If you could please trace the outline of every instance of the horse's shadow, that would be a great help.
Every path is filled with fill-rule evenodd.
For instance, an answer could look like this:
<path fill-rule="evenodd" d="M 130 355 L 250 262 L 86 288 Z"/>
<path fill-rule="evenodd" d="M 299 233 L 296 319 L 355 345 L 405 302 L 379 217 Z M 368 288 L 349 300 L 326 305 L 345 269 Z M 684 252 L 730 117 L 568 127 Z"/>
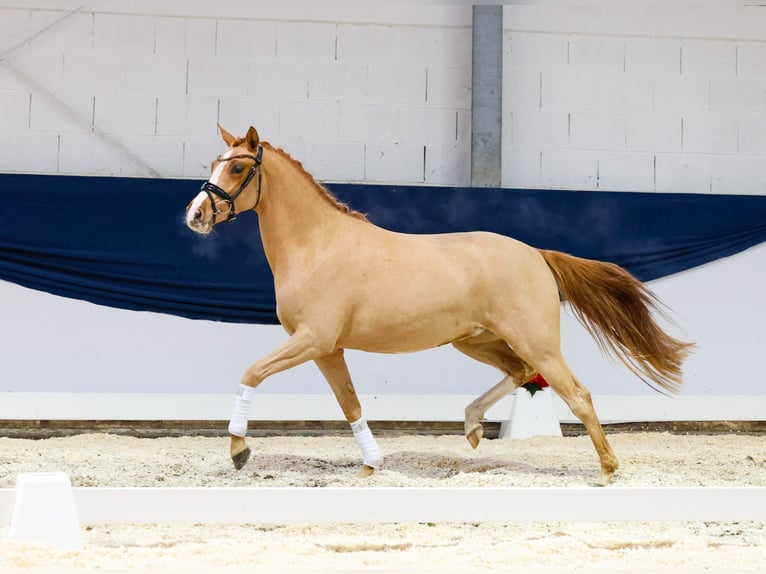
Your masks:
<path fill-rule="evenodd" d="M 533 486 L 535 476 L 560 477 L 562 482 L 574 480 L 588 482 L 592 480 L 592 472 L 581 468 L 543 467 L 517 461 L 488 457 L 463 456 L 436 452 L 408 451 L 396 451 L 387 454 L 379 473 L 399 475 L 406 480 L 413 479 L 444 480 L 446 484 L 453 477 L 462 474 L 508 475 L 509 479 L 521 476 L 529 477 L 529 483 Z M 323 486 L 331 483 L 347 481 L 349 476 L 356 476 L 355 472 L 361 465 L 358 455 L 329 458 L 283 453 L 264 453 L 253 458 L 246 467 L 254 478 L 266 481 L 290 474 L 296 482 L 304 482 L 310 486 Z M 220 475 L 228 475 L 233 469 L 220 470 Z"/>

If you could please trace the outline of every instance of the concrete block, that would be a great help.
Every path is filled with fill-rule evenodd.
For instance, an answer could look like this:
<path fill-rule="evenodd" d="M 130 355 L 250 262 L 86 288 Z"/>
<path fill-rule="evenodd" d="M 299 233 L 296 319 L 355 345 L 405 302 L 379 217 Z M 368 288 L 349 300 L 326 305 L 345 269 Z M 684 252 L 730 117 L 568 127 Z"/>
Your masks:
<path fill-rule="evenodd" d="M 708 78 L 725 77 L 735 77 L 737 69 L 736 41 L 683 39 L 681 46 L 681 73 L 685 76 L 699 76 Z"/>
<path fill-rule="evenodd" d="M 64 57 L 64 53 L 57 48 L 46 49 L 36 45 L 22 48 L 12 54 L 8 60 L 15 68 L 42 84 L 47 89 L 53 92 L 63 91 Z M 18 80 L 24 84 L 24 89 L 30 89 L 27 81 L 21 78 Z M 14 89 L 2 83 L 3 89 Z"/>
<path fill-rule="evenodd" d="M 708 193 L 711 189 L 711 155 L 679 154 L 657 154 L 656 159 L 655 186 L 657 192 L 684 193 Z"/>
<path fill-rule="evenodd" d="M 4 51 L 15 46 L 30 36 L 30 10 L 20 8 L 0 7 L 0 47 L 0 51 Z"/>
<path fill-rule="evenodd" d="M 67 132 L 89 132 L 93 121 L 93 97 L 87 94 L 69 93 L 61 93 L 57 95 L 79 119 L 73 118 L 68 111 L 53 102 L 47 97 L 34 93 L 31 100 L 30 129 L 36 131 Z"/>
<path fill-rule="evenodd" d="M 219 106 L 219 121 L 223 127 L 235 135 L 245 135 L 249 126 L 255 126 L 261 138 L 267 141 L 279 135 L 279 103 L 272 101 L 255 101 L 251 99 L 221 99 Z M 215 123 L 211 126 L 216 129 Z"/>
<path fill-rule="evenodd" d="M 715 79 L 710 81 L 710 112 L 731 115 L 740 117 L 745 114 L 766 114 L 766 79 L 750 78 L 746 79 L 732 78 L 727 80 Z"/>
<path fill-rule="evenodd" d="M 102 12 L 95 12 L 93 22 L 93 47 L 94 51 L 101 54 L 140 55 L 149 55 L 154 53 L 155 39 L 155 19 L 149 16 L 122 14 L 113 14 Z"/>
<path fill-rule="evenodd" d="M 274 58 L 276 54 L 276 38 L 277 22 L 269 21 L 230 19 L 222 19 L 217 21 L 216 50 L 216 55 L 220 57 L 247 58 L 254 56 L 263 59 Z"/>
<path fill-rule="evenodd" d="M 306 146 L 301 156 L 301 160 L 306 170 L 318 181 L 338 181 L 342 182 L 361 181 L 365 180 L 365 144 L 358 142 L 306 142 Z"/>
<path fill-rule="evenodd" d="M 419 145 L 448 145 L 456 143 L 470 145 L 470 123 L 471 119 L 469 110 L 459 110 L 451 108 L 416 106 L 400 106 L 398 116 L 398 141 Z"/>
<path fill-rule="evenodd" d="M 186 19 L 178 17 L 157 17 L 155 21 L 155 41 L 154 54 L 163 57 L 183 57 L 187 55 L 186 50 Z"/>
<path fill-rule="evenodd" d="M 754 156 L 724 156 L 720 155 L 711 157 L 712 165 L 712 182 L 711 189 L 712 193 L 750 195 L 766 195 L 766 163 L 762 157 Z"/>
<path fill-rule="evenodd" d="M 565 71 L 543 71 L 540 80 L 541 89 L 540 108 L 547 111 L 555 110 L 572 111 L 588 111 L 597 109 L 598 95 L 598 74 L 563 70 Z"/>
<path fill-rule="evenodd" d="M 311 66 L 306 76 L 308 83 L 308 100 L 315 101 L 364 102 L 367 97 L 367 67 L 360 65 L 348 65 L 335 61 L 330 62 L 322 62 Z"/>
<path fill-rule="evenodd" d="M 527 150 L 513 149 L 509 147 L 504 147 L 502 154 L 502 179 L 501 183 L 502 187 L 522 189 L 531 188 L 538 188 L 541 184 L 541 152 L 537 150 Z"/>
<path fill-rule="evenodd" d="M 279 114 L 280 119 L 279 128 L 279 139 L 318 140 L 326 142 L 333 142 L 338 140 L 339 128 L 339 105 L 334 103 L 280 103 Z"/>
<path fill-rule="evenodd" d="M 104 95 L 95 97 L 94 108 L 94 125 L 98 128 L 111 135 L 127 134 L 140 135 L 154 134 L 155 130 L 157 101 L 155 97 L 142 95 L 131 96 L 125 95 Z"/>
<path fill-rule="evenodd" d="M 185 174 L 183 169 L 184 159 L 184 147 L 182 137 L 170 136 L 140 135 L 142 136 L 122 136 L 119 141 L 135 156 L 150 166 L 162 176 L 168 178 L 175 177 L 181 177 Z M 127 157 L 122 160 L 121 174 L 125 176 L 147 176 L 145 170 L 131 162 Z"/>
<path fill-rule="evenodd" d="M 599 155 L 598 164 L 598 190 L 647 192 L 654 190 L 654 155 L 643 153 L 605 153 Z"/>
<path fill-rule="evenodd" d="M 631 114 L 626 117 L 626 146 L 629 151 L 664 152 L 680 152 L 682 135 L 681 128 L 681 117 L 672 115 L 642 114 Z"/>
<path fill-rule="evenodd" d="M 0 90 L 0 117 L 0 130 L 19 131 L 25 131 L 30 126 L 30 109 L 31 93 L 23 91 L 10 91 Z"/>
<path fill-rule="evenodd" d="M 513 149 L 561 149 L 569 146 L 569 117 L 567 113 L 558 111 L 549 112 L 545 111 L 534 111 L 530 112 L 513 112 L 511 122 L 512 127 L 510 144 Z"/>
<path fill-rule="evenodd" d="M 396 183 L 407 184 L 424 183 L 425 146 L 401 144 L 379 144 L 371 143 L 366 145 L 365 171 L 366 181 L 380 183 Z"/>
<path fill-rule="evenodd" d="M 94 95 L 121 93 L 124 88 L 126 71 L 125 60 L 106 53 L 94 53 L 76 52 L 63 54 L 63 69 L 62 88 L 67 91 L 87 93 Z"/>
<path fill-rule="evenodd" d="M 231 97 L 242 97 L 247 95 L 249 84 L 249 61 L 245 59 L 217 58 L 195 58 L 188 61 L 188 81 L 187 94 L 194 96 Z"/>
<path fill-rule="evenodd" d="M 503 100 L 503 110 L 507 111 L 530 110 L 536 110 L 540 109 L 542 100 L 541 94 L 542 86 L 542 73 L 535 71 L 505 69 L 503 72 L 503 84 L 502 88 Z"/>
<path fill-rule="evenodd" d="M 584 72 L 615 73 L 625 71 L 625 40 L 619 37 L 601 36 L 574 36 L 569 39 L 569 65 L 572 70 Z"/>
<path fill-rule="evenodd" d="M 398 104 L 420 104 L 426 102 L 426 68 L 422 67 L 388 66 L 370 66 L 368 72 L 368 101 L 375 103 Z"/>
<path fill-rule="evenodd" d="M 663 76 L 678 76 L 681 71 L 681 41 L 674 38 L 627 38 L 625 45 L 625 69 L 628 74 L 635 74 L 652 77 Z"/>
<path fill-rule="evenodd" d="M 397 41 L 396 48 L 395 62 L 440 67 L 471 68 L 472 40 L 472 31 L 470 26 L 426 26 L 422 27 L 408 26 L 395 27 Z"/>
<path fill-rule="evenodd" d="M 751 78 L 760 79 L 766 76 L 766 41 L 758 42 L 737 42 L 737 76 L 743 78 Z"/>
<path fill-rule="evenodd" d="M 187 58 L 177 57 L 139 56 L 126 58 L 125 92 L 129 94 L 166 95 L 182 95 L 186 93 L 187 70 Z"/>
<path fill-rule="evenodd" d="M 470 68 L 449 68 L 429 67 L 427 71 L 426 94 L 426 101 L 430 104 L 467 109 L 471 108 L 472 81 Z"/>
<path fill-rule="evenodd" d="M 183 149 L 184 153 L 183 176 L 203 179 L 209 177 L 211 162 L 224 150 L 225 146 L 219 135 L 215 137 L 186 137 Z"/>
<path fill-rule="evenodd" d="M 16 74 L 8 67 L 0 65 L 0 85 L 4 90 L 11 91 L 25 91 L 29 90 L 28 84 L 23 78 Z"/>
<path fill-rule="evenodd" d="M 277 24 L 276 35 L 276 52 L 278 60 L 325 61 L 335 61 L 336 47 L 336 25 L 329 23 L 297 22 L 282 21 Z"/>
<path fill-rule="evenodd" d="M 503 66 L 508 69 L 534 72 L 542 70 L 550 71 L 555 70 L 564 70 L 568 66 L 569 50 L 569 37 L 565 34 L 554 34 L 514 31 L 504 32 L 504 55 Z"/>
<path fill-rule="evenodd" d="M 339 137 L 340 141 L 353 142 L 395 143 L 399 140 L 404 141 L 410 141 L 409 137 L 399 137 L 400 110 L 395 106 L 352 104 L 344 104 L 339 107 Z M 405 116 L 402 121 L 403 128 L 410 117 L 418 118 L 418 115 L 405 112 Z M 426 110 L 426 108 L 414 108 L 418 110 Z"/>
<path fill-rule="evenodd" d="M 337 26 L 337 61 L 346 64 L 361 64 L 373 66 L 380 65 L 390 66 L 401 62 L 398 48 L 399 36 L 399 28 L 394 26 L 353 24 L 343 23 Z M 424 68 L 426 63 L 421 63 Z"/>
<path fill-rule="evenodd" d="M 634 76 L 625 74 L 613 75 L 599 76 L 598 83 L 598 108 L 605 111 L 646 112 L 652 112 L 654 104 L 654 87 L 652 78 L 641 76 Z"/>
<path fill-rule="evenodd" d="M 683 76 L 679 78 L 657 77 L 654 82 L 654 111 L 660 113 L 681 113 L 685 114 L 706 112 L 710 111 L 710 82 L 707 78 Z"/>
<path fill-rule="evenodd" d="M 683 134 L 683 152 L 698 153 L 733 154 L 737 152 L 737 118 L 728 116 L 691 116 L 684 117 L 682 126 Z"/>
<path fill-rule="evenodd" d="M 575 149 L 586 150 L 598 150 L 619 151 L 625 149 L 626 139 L 626 119 L 625 114 L 592 112 L 582 112 L 570 114 L 570 146 Z"/>
<path fill-rule="evenodd" d="M 219 120 L 218 113 L 218 100 L 211 98 L 199 98 L 183 96 L 159 96 L 156 103 L 156 134 L 161 136 L 180 135 L 213 137 L 217 132 L 216 124 Z"/>
<path fill-rule="evenodd" d="M 450 145 L 426 145 L 425 160 L 425 183 L 436 185 L 463 186 L 471 186 L 471 151 L 469 145 L 454 143 Z"/>
<path fill-rule="evenodd" d="M 590 152 L 569 150 L 553 151 L 543 150 L 541 158 L 541 185 L 547 188 L 577 190 L 596 190 L 598 181 L 598 154 Z"/>
<path fill-rule="evenodd" d="M 0 155 L 0 171 L 9 172 L 36 173 L 55 173 L 58 169 L 59 135 L 52 133 L 24 132 L 0 132 L 0 149 L 4 151 Z"/>
<path fill-rule="evenodd" d="M 251 60 L 248 81 L 248 96 L 264 100 L 287 101 L 296 102 L 308 100 L 309 82 L 308 78 L 312 72 L 313 65 L 309 62 L 289 61 L 273 61 L 257 59 Z"/>
<path fill-rule="evenodd" d="M 753 117 L 739 120 L 738 136 L 739 140 L 738 148 L 739 154 L 764 156 L 762 159 L 766 162 L 766 118 L 762 117 Z"/>
<path fill-rule="evenodd" d="M 66 52 L 84 51 L 89 52 L 93 50 L 93 33 L 94 13 L 85 11 L 67 17 L 65 21 L 57 22 L 63 17 L 63 12 L 59 10 L 35 10 L 30 11 L 30 34 L 37 33 L 57 21 L 55 31 L 51 29 L 51 33 L 43 33 L 34 39 L 33 44 L 34 51 L 45 52 L 49 55 L 54 52 L 63 53 L 62 46 L 66 46 Z"/>
<path fill-rule="evenodd" d="M 216 48 L 217 26 L 217 20 L 204 18 L 185 18 L 185 36 L 184 51 L 187 56 L 192 57 L 211 57 L 215 55 Z"/>
<path fill-rule="evenodd" d="M 59 172 L 64 174 L 91 175 L 121 175 L 122 158 L 120 153 L 100 138 L 96 133 L 62 133 L 60 137 Z"/>

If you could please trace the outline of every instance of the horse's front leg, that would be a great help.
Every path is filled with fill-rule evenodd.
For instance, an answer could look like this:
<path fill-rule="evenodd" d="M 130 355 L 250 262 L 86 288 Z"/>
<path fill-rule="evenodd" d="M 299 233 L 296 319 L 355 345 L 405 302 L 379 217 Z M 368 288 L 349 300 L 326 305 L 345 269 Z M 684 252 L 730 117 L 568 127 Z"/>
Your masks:
<path fill-rule="evenodd" d="M 355 391 L 344 357 L 343 349 L 339 349 L 330 354 L 314 360 L 317 365 L 330 385 L 341 408 L 352 429 L 355 438 L 362 452 L 363 460 L 363 465 L 359 473 L 360 478 L 370 476 L 381 464 L 383 460 L 383 455 L 368 426 L 366 421 L 362 416 L 361 406 Z"/>
<path fill-rule="evenodd" d="M 245 441 L 248 424 L 250 405 L 255 388 L 268 376 L 288 369 L 318 357 L 323 354 L 320 346 L 313 335 L 307 330 L 298 330 L 284 343 L 272 352 L 248 368 L 242 378 L 228 429 L 231 437 L 230 455 L 237 471 L 244 466 L 250 455 L 250 450 Z"/>

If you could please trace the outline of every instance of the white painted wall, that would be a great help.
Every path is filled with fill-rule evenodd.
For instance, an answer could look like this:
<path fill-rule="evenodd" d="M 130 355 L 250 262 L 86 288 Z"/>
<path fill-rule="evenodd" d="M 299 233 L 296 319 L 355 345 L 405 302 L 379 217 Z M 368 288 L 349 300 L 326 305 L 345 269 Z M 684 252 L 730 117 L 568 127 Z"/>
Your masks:
<path fill-rule="evenodd" d="M 736 2 L 700 3 L 616 2 L 599 3 L 524 3 L 504 7 L 504 47 L 503 186 L 523 187 L 739 194 L 764 194 L 766 188 L 766 7 Z"/>
<path fill-rule="evenodd" d="M 233 0 L 211 3 L 160 0 L 146 4 L 97 0 L 49 29 L 44 29 L 80 5 L 74 0 L 0 0 L 0 171 L 205 178 L 211 158 L 220 151 L 216 121 L 237 133 L 253 123 L 264 138 L 287 149 L 322 180 L 465 185 L 470 177 L 470 6 L 417 4 L 272 5 Z M 505 6 L 503 186 L 515 187 L 763 194 L 766 174 L 766 9 L 741 5 L 688 6 L 602 4 L 577 7 L 546 3 Z M 243 369 L 284 337 L 279 328 L 221 324 L 103 308 L 0 283 L 0 391 L 172 392 L 227 393 L 235 388 Z M 761 303 L 766 251 L 761 245 L 735 257 L 652 283 L 654 288 L 683 319 L 684 335 L 700 342 L 700 350 L 688 362 L 685 395 L 763 395 L 758 360 L 766 317 Z M 407 357 L 350 356 L 360 393 L 480 393 L 497 379 L 493 372 L 446 348 Z M 642 395 L 652 392 L 604 360 L 578 325 L 564 319 L 564 348 L 572 367 L 595 394 Z M 264 385 L 265 391 L 302 393 L 329 392 L 312 365 L 276 377 Z"/>
<path fill-rule="evenodd" d="M 0 6 L 0 122 L 0 170 L 45 173 L 180 177 L 205 178 L 210 161 L 222 150 L 215 123 L 219 122 L 233 133 L 244 133 L 249 125 L 255 125 L 263 138 L 288 150 L 321 180 L 445 184 L 468 184 L 470 176 L 471 6 L 411 6 L 395 3 L 384 8 L 344 3 L 319 5 L 228 1 L 214 3 L 161 1 L 146 3 L 95 1 L 67 17 L 81 3 L 64 0 L 59 2 L 2 0 Z"/>
<path fill-rule="evenodd" d="M 124 311 L 63 298 L 0 282 L 0 392 L 57 392 L 168 393 L 182 389 L 191 393 L 217 393 L 234 392 L 245 369 L 287 337 L 278 326 L 238 325 L 191 320 L 154 313 Z M 666 325 L 677 336 L 697 342 L 699 348 L 686 364 L 684 395 L 764 395 L 761 362 L 766 306 L 759 304 L 766 281 L 766 244 L 729 258 L 650 283 L 653 289 L 676 314 L 678 326 Z M 478 395 L 500 379 L 495 370 L 472 361 L 448 346 L 427 352 L 394 356 L 347 352 L 350 368 L 360 394 L 455 394 Z M 562 318 L 563 350 L 573 370 L 595 395 L 655 395 L 624 369 L 605 359 L 582 327 L 566 312 Z M 259 390 L 270 393 L 327 394 L 330 390 L 312 363 L 272 377 Z"/>

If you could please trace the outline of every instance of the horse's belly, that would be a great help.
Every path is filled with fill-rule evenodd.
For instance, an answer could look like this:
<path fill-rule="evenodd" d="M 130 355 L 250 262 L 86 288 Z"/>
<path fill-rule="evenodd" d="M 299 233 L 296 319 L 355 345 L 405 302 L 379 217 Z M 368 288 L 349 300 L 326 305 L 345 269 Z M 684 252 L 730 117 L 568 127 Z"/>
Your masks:
<path fill-rule="evenodd" d="M 339 347 L 356 349 L 370 352 L 389 353 L 408 353 L 433 348 L 482 332 L 484 328 L 476 322 L 469 321 L 450 313 L 441 313 L 432 315 L 414 314 L 403 314 L 394 312 L 384 313 L 378 315 L 365 317 L 363 313 L 356 317 L 339 342 Z"/>

